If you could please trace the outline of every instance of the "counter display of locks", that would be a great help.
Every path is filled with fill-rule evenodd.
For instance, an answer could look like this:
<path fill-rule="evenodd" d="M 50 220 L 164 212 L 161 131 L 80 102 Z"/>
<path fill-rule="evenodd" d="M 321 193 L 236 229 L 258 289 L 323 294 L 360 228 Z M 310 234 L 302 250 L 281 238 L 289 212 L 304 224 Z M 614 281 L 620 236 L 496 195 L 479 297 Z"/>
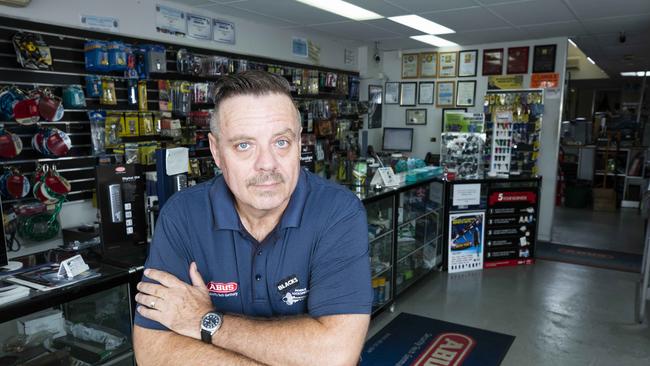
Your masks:
<path fill-rule="evenodd" d="M 484 147 L 486 139 L 484 132 L 485 119 L 483 113 L 469 113 L 458 111 L 445 111 L 443 118 L 443 132 L 441 135 L 441 163 L 448 172 L 448 178 L 451 173 L 457 179 L 482 179 L 484 168 Z"/>
<path fill-rule="evenodd" d="M 443 184 L 439 182 L 433 182 L 426 185 L 416 187 L 400 193 L 396 233 L 397 239 L 397 259 L 395 283 L 396 294 L 400 293 L 439 264 L 442 260 L 442 248 L 441 244 L 442 234 L 442 200 Z"/>
<path fill-rule="evenodd" d="M 391 196 L 365 205 L 366 209 L 368 222 L 368 229 L 372 277 L 373 297 L 373 311 L 391 300 L 393 291 L 391 285 L 393 256 L 392 255 L 393 229 L 393 202 L 394 198 Z"/>
<path fill-rule="evenodd" d="M 54 307 L 0 324 L 0 365 L 134 365 L 132 346 L 131 319 L 128 285 L 125 284 Z"/>

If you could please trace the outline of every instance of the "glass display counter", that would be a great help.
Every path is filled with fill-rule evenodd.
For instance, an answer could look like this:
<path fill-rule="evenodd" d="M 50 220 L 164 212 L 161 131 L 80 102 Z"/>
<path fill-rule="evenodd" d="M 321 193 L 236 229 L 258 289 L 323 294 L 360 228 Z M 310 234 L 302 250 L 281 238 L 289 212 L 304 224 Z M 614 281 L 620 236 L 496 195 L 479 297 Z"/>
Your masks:
<path fill-rule="evenodd" d="M 29 296 L 0 306 L 0 365 L 135 365 L 132 346 L 132 313 L 129 280 L 131 276 L 129 271 L 104 264 L 94 268 L 101 273 L 100 277 L 94 278 L 69 286 L 47 291 L 32 290 Z"/>
<path fill-rule="evenodd" d="M 373 316 L 393 304 L 397 296 L 425 275 L 441 265 L 443 256 L 441 244 L 442 230 L 442 222 L 443 182 L 435 178 L 377 191 L 356 190 L 358 197 L 363 201 L 367 214 L 373 294 Z"/>

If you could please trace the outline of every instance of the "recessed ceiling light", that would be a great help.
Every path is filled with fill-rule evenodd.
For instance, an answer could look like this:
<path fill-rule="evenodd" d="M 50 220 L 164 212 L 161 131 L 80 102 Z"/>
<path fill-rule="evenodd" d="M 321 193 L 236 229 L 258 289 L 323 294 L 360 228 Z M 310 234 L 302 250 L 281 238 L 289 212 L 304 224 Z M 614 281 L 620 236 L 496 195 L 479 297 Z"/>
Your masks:
<path fill-rule="evenodd" d="M 638 71 L 634 72 L 621 72 L 620 75 L 622 76 L 641 77 L 646 76 L 650 76 L 650 71 Z"/>
<path fill-rule="evenodd" d="M 432 45 L 438 47 L 447 47 L 458 46 L 458 44 L 444 39 L 433 35 L 420 35 L 416 36 L 411 36 L 412 39 Z"/>
<path fill-rule="evenodd" d="M 570 44 L 577 48 L 578 48 L 577 44 L 572 40 L 569 38 L 568 41 Z"/>
<path fill-rule="evenodd" d="M 420 31 L 427 34 L 434 35 L 455 33 L 455 31 L 440 24 L 436 23 L 424 18 L 417 15 L 406 15 L 402 16 L 388 17 L 389 21 L 390 20 L 412 28 Z"/>
<path fill-rule="evenodd" d="M 594 60 L 592 58 L 588 57 L 587 56 L 587 60 L 591 63 L 595 65 L 596 64 Z"/>
<path fill-rule="evenodd" d="M 377 19 L 383 18 L 383 16 L 347 2 L 339 0 L 296 0 L 296 1 L 345 17 L 350 19 L 359 21 Z"/>

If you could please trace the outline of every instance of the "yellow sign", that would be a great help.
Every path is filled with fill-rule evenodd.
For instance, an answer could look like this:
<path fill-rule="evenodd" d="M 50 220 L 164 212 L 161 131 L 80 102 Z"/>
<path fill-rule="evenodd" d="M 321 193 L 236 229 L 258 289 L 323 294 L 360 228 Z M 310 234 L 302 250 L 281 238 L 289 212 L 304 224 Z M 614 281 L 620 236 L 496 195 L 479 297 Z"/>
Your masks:
<path fill-rule="evenodd" d="M 493 76 L 488 76 L 488 90 L 494 90 L 517 89 L 523 89 L 523 75 L 497 75 Z"/>

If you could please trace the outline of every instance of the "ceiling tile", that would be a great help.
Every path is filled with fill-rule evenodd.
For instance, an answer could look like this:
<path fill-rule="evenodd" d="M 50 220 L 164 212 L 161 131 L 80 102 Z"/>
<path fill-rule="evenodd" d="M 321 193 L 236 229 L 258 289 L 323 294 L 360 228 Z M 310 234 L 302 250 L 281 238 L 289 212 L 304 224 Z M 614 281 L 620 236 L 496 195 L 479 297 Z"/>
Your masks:
<path fill-rule="evenodd" d="M 489 6 L 488 8 L 504 18 L 505 19 L 515 25 L 531 25 L 543 23 L 549 23 L 576 20 L 574 16 L 567 7 L 561 0 L 537 0 L 529 2 Z"/>
<path fill-rule="evenodd" d="M 414 29 L 392 21 L 387 19 L 378 19 L 376 20 L 364 21 L 364 23 L 378 27 L 388 31 L 408 37 L 414 35 L 422 34 L 423 33 Z"/>
<path fill-rule="evenodd" d="M 567 22 L 549 23 L 545 24 L 531 25 L 522 25 L 521 28 L 526 30 L 534 38 L 541 38 L 565 36 L 573 37 L 582 35 L 587 33 L 581 23 L 577 21 L 569 21 Z"/>
<path fill-rule="evenodd" d="M 384 39 L 379 41 L 379 48 L 384 51 L 399 50 L 413 49 L 428 48 L 434 48 L 433 46 L 408 38 L 394 38 L 392 39 Z"/>
<path fill-rule="evenodd" d="M 440 11 L 477 6 L 476 2 L 472 0 L 383 0 L 387 3 L 409 10 L 411 14 L 418 14 L 423 12 Z"/>
<path fill-rule="evenodd" d="M 214 4 L 204 5 L 199 8 L 208 10 L 218 15 L 223 15 L 230 16 L 261 23 L 277 27 L 284 27 L 295 26 L 297 24 L 286 19 L 268 16 L 255 12 L 253 12 L 232 7 L 228 5 Z"/>
<path fill-rule="evenodd" d="M 523 40 L 527 40 L 531 38 L 525 31 L 514 29 L 510 27 L 503 27 L 487 30 L 489 31 L 478 31 L 466 32 L 449 35 L 445 35 L 446 39 L 453 41 L 462 45 L 479 45 L 485 43 L 494 43 L 514 41 Z M 463 39 L 462 43 L 454 40 L 456 39 Z"/>
<path fill-rule="evenodd" d="M 345 0 L 348 2 L 363 8 L 374 12 L 386 17 L 404 15 L 408 13 L 406 9 L 400 7 L 381 0 Z"/>
<path fill-rule="evenodd" d="M 199 5 L 211 3 L 210 2 L 209 0 L 169 0 L 172 2 L 189 6 L 195 6 Z"/>
<path fill-rule="evenodd" d="M 639 15 L 603 18 L 581 21 L 587 31 L 593 34 L 610 33 L 615 32 L 617 33 L 623 31 L 629 32 L 640 31 L 650 31 L 650 14 L 641 14 Z"/>
<path fill-rule="evenodd" d="M 588 19 L 627 15 L 635 15 L 645 13 L 650 13 L 650 0 L 628 0 L 622 1 L 600 0 L 566 0 L 569 5 L 580 19 Z"/>
<path fill-rule="evenodd" d="M 431 13 L 423 13 L 421 16 L 455 30 L 457 32 L 483 29 L 488 28 L 494 28 L 508 25 L 505 21 L 482 8 L 478 7 L 470 8 Z"/>
<path fill-rule="evenodd" d="M 533 0 L 475 0 L 476 3 L 483 5 L 489 5 L 506 4 L 519 3 L 524 2 L 535 1 Z"/>
<path fill-rule="evenodd" d="M 326 23 L 349 20 L 349 19 L 314 7 L 303 4 L 293 0 L 273 0 L 272 3 L 267 0 L 249 0 L 245 2 L 235 3 L 228 6 L 238 9 L 287 20 L 294 23 L 305 25 Z"/>
<path fill-rule="evenodd" d="M 334 35 L 339 38 L 356 40 L 368 42 L 374 41 L 378 39 L 395 37 L 399 35 L 362 22 L 351 21 L 349 22 L 343 22 L 335 24 L 309 26 L 310 28 L 322 32 Z"/>

